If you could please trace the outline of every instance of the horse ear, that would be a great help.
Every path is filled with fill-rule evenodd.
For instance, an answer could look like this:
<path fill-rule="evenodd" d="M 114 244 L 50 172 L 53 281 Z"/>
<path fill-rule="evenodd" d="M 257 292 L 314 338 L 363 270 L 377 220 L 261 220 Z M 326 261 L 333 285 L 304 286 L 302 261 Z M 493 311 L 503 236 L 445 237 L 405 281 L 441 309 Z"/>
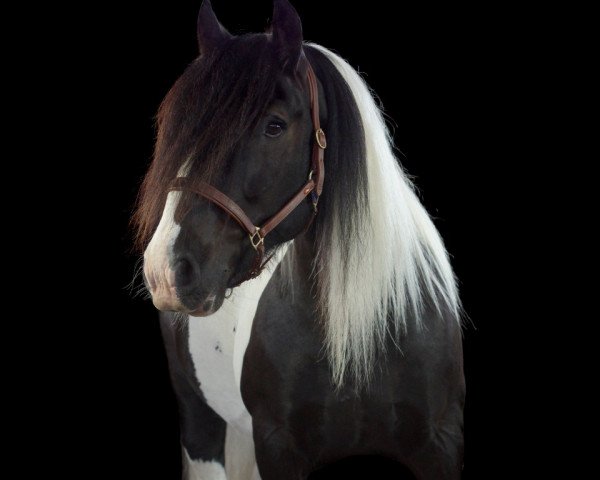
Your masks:
<path fill-rule="evenodd" d="M 220 46 L 227 40 L 233 37 L 219 22 L 212 8 L 211 0 L 204 0 L 200 8 L 197 23 L 197 36 L 200 54 L 203 55 Z"/>
<path fill-rule="evenodd" d="M 274 5 L 272 29 L 273 38 L 279 59 L 284 69 L 288 69 L 295 70 L 298 64 L 301 55 L 303 38 L 301 21 L 295 8 L 290 4 L 288 0 L 274 0 Z"/>

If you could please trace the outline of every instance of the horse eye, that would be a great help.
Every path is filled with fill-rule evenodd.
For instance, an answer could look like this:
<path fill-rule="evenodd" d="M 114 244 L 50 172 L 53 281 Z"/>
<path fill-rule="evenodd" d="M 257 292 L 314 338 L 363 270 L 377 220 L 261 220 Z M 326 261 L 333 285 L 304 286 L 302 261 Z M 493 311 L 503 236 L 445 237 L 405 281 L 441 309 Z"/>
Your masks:
<path fill-rule="evenodd" d="M 280 136 L 283 132 L 285 128 L 283 124 L 275 122 L 270 122 L 267 126 L 264 133 L 267 136 L 272 138 Z"/>

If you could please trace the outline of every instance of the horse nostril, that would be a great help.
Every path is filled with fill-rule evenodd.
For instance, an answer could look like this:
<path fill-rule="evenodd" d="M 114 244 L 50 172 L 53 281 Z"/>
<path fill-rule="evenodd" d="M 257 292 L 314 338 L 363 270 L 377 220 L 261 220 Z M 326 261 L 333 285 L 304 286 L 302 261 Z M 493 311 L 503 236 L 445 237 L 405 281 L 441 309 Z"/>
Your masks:
<path fill-rule="evenodd" d="M 180 287 L 188 286 L 194 282 L 194 267 L 191 261 L 184 258 L 180 258 L 176 263 L 174 267 L 176 285 Z"/>

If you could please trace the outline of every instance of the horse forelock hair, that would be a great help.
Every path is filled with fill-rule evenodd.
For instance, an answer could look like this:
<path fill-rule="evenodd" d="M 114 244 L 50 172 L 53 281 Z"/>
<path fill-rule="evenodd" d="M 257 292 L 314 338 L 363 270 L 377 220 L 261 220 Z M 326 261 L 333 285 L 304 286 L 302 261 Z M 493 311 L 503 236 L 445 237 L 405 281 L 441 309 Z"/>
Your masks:
<path fill-rule="evenodd" d="M 368 86 L 358 73 L 339 56 L 319 45 L 307 44 L 305 50 L 310 60 L 317 65 L 317 75 L 321 74 L 329 113 L 327 125 L 328 143 L 325 160 L 326 180 L 318 218 L 316 241 L 317 254 L 314 269 L 317 285 L 317 298 L 325 336 L 325 345 L 334 384 L 340 388 L 349 377 L 358 388 L 369 384 L 378 353 L 385 353 L 385 343 L 391 334 L 401 349 L 401 336 L 411 328 L 420 329 L 426 305 L 431 304 L 438 313 L 451 321 L 459 321 L 460 304 L 455 278 L 442 240 L 431 219 L 417 197 L 413 186 L 394 155 L 392 140 L 382 114 Z M 353 102 L 358 121 L 340 118 L 342 113 L 348 114 L 352 107 L 345 105 L 346 112 L 339 112 L 341 105 Z M 338 81 L 338 95 L 327 82 Z M 333 123 L 339 121 L 346 122 L 341 129 Z M 350 95 L 344 98 L 343 89 L 349 90 Z"/>
<path fill-rule="evenodd" d="M 136 210 L 132 219 L 136 232 L 136 246 L 142 252 L 157 226 L 164 207 L 170 182 L 182 171 L 194 182 L 207 181 L 217 187 L 231 157 L 248 131 L 254 127 L 272 100 L 277 82 L 283 73 L 271 44 L 269 36 L 262 34 L 247 34 L 232 38 L 227 44 L 196 59 L 175 83 L 162 102 L 157 115 L 157 136 L 152 163 L 143 181 L 138 198 Z M 184 210 L 194 194 L 184 191 L 178 209 Z"/>

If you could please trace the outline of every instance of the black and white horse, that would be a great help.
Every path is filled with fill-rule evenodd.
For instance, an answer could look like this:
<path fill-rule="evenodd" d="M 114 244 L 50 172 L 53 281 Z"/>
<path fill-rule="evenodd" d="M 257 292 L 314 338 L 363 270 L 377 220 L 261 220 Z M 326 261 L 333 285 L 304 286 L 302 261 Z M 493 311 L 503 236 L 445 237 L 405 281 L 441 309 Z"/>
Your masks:
<path fill-rule="evenodd" d="M 418 480 L 460 479 L 462 463 L 464 383 L 458 297 L 454 277 L 442 240 L 395 157 L 386 125 L 366 83 L 348 63 L 325 47 L 303 42 L 300 18 L 287 0 L 276 0 L 271 32 L 233 36 L 217 21 L 208 0 L 203 1 L 198 21 L 199 56 L 175 83 L 160 107 L 154 160 L 144 181 L 135 218 L 140 247 L 144 249 L 144 275 L 155 306 L 159 309 L 173 385 L 179 402 L 184 470 L 186 479 L 305 479 L 313 471 L 344 458 L 365 455 L 386 457 L 404 465 Z M 308 184 L 306 195 L 268 235 L 250 237 L 232 211 L 232 202 L 256 225 L 263 225 Z M 309 173 L 315 148 L 315 128 L 320 124 L 326 135 L 323 188 L 319 198 Z M 259 242 L 268 263 L 261 273 L 255 268 Z M 207 184 L 231 202 L 219 202 L 215 193 L 202 195 Z M 177 177 L 190 187 L 172 188 Z M 316 75 L 317 83 L 311 87 L 309 69 Z M 318 94 L 311 104 L 311 88 Z M 320 111 L 315 122 L 311 114 Z"/>

